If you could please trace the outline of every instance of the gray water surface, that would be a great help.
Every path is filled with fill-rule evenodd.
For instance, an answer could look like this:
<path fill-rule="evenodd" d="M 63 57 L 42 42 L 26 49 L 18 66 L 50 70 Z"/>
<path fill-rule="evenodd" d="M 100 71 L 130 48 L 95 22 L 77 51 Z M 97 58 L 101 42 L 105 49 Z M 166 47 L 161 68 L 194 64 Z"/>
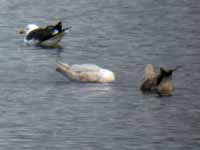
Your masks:
<path fill-rule="evenodd" d="M 0 0 L 0 90 L 0 150 L 200 150 L 200 145 L 200 28 L 200 0 L 86 0 Z M 61 20 L 65 26 L 72 26 L 70 33 L 61 41 L 62 49 L 48 49 L 23 45 L 23 37 L 17 34 L 18 29 L 30 23 L 35 23 L 41 26 L 57 21 Z M 138 90 L 143 76 L 143 68 L 146 63 L 152 63 L 158 66 L 168 66 L 173 67 L 179 65 L 184 66 L 174 74 L 173 78 L 176 89 L 171 97 L 160 98 L 156 95 L 144 95 Z M 76 63 L 94 63 L 106 68 L 110 69 L 116 73 L 116 82 L 109 84 L 93 84 L 73 83 L 54 70 L 57 62 Z"/>

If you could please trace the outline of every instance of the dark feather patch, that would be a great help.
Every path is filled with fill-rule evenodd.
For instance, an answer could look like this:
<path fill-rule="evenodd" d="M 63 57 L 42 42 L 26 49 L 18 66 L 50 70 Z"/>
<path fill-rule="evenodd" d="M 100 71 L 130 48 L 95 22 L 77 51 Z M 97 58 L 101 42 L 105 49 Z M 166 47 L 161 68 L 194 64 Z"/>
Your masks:
<path fill-rule="evenodd" d="M 29 40 L 34 39 L 35 40 L 44 41 L 52 37 L 53 37 L 51 30 L 48 30 L 40 28 L 35 30 L 34 30 L 27 35 L 26 39 Z"/>
<path fill-rule="evenodd" d="M 31 40 L 32 39 L 37 40 L 41 42 L 49 39 L 63 32 L 67 29 L 69 28 L 63 29 L 62 28 L 62 24 L 63 23 L 59 22 L 55 25 L 49 25 L 44 28 L 39 28 L 30 32 L 26 37 L 27 40 Z M 56 29 L 59 32 L 55 34 Z"/>

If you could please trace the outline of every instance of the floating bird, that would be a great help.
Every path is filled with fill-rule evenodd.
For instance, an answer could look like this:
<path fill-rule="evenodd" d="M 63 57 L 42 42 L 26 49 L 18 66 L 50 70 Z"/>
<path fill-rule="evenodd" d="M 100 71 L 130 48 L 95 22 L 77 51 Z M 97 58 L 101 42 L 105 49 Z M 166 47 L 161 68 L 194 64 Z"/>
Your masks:
<path fill-rule="evenodd" d="M 92 64 L 80 64 L 69 65 L 64 63 L 61 63 L 57 64 L 56 70 L 61 73 L 65 76 L 66 76 L 70 79 L 75 81 L 86 82 L 101 83 L 105 83 L 112 82 L 115 80 L 115 76 L 113 72 L 109 70 L 101 68 L 99 66 Z"/>
<path fill-rule="evenodd" d="M 177 69 L 181 67 L 179 66 L 173 69 L 169 69 L 162 67 L 160 69 L 160 73 L 157 75 L 156 76 L 155 67 L 151 64 L 147 64 L 144 70 L 144 80 L 140 88 L 143 92 L 153 92 L 157 93 L 161 96 L 168 96 L 172 95 L 174 88 L 172 81 L 172 73 L 177 70 Z"/>
<path fill-rule="evenodd" d="M 30 24 L 25 27 L 24 29 L 20 29 L 19 32 L 21 34 L 25 34 L 24 42 L 31 45 L 36 45 L 48 47 L 53 47 L 58 45 L 58 44 L 61 40 L 64 35 L 68 32 L 71 27 L 66 28 L 62 28 L 62 22 L 59 22 L 54 25 L 49 25 L 43 28 L 41 28 L 38 26 L 34 24 Z"/>

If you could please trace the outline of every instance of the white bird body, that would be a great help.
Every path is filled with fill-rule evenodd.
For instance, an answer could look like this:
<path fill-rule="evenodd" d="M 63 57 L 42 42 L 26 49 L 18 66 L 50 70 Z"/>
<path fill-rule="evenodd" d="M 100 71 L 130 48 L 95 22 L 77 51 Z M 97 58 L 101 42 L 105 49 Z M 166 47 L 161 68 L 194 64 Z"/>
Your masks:
<path fill-rule="evenodd" d="M 71 65 L 71 66 L 67 64 L 61 63 L 59 65 L 58 63 L 56 70 L 69 78 L 69 79 L 82 82 L 89 82 L 104 83 L 113 82 L 115 80 L 115 76 L 113 72 L 107 69 L 100 68 L 99 66 L 92 64 L 84 64 L 78 65 L 80 64 Z"/>

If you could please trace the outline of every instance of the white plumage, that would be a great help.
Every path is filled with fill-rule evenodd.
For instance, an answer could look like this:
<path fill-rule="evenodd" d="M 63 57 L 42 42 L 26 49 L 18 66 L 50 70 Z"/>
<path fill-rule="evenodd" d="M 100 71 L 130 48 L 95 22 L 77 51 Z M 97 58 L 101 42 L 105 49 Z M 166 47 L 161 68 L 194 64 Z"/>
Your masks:
<path fill-rule="evenodd" d="M 113 82 L 115 80 L 115 76 L 113 72 L 107 69 L 101 68 L 99 66 L 92 64 L 81 64 L 69 65 L 64 63 L 60 63 L 59 65 L 58 63 L 56 70 L 69 78 L 69 79 L 82 82 L 89 82 L 104 83 Z"/>

